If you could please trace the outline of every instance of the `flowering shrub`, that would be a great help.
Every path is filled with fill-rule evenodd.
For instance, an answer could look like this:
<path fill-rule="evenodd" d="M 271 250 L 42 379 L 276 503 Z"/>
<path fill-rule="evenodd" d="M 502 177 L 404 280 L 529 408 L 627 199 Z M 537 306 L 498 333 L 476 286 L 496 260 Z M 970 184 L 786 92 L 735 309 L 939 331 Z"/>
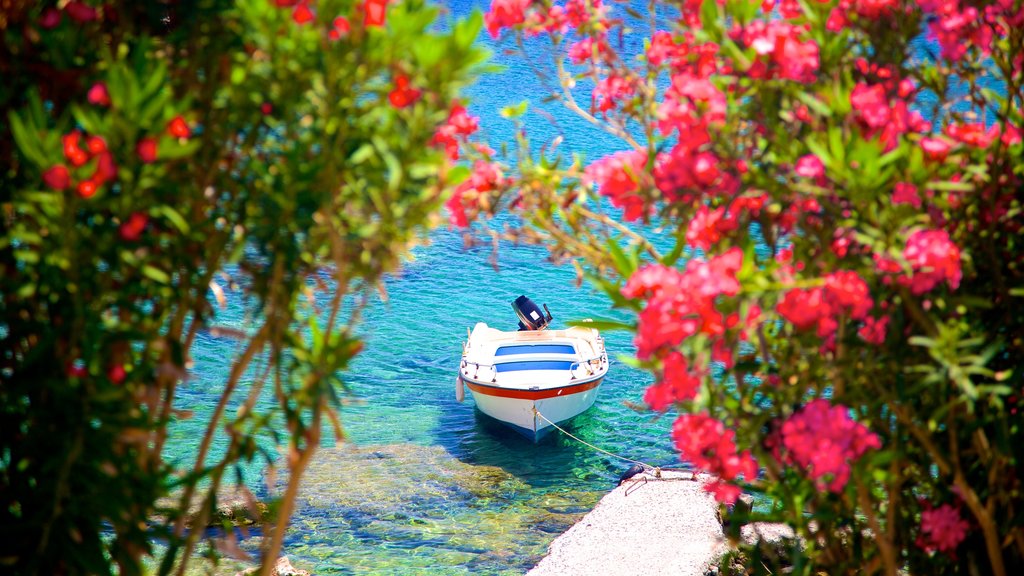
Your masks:
<path fill-rule="evenodd" d="M 1021 142 L 1024 71 L 1024 4 L 1013 0 L 873 1 L 713 0 L 655 3 L 650 14 L 607 0 L 494 0 L 486 21 L 490 33 L 550 47 L 550 72 L 562 85 L 553 98 L 621 141 L 622 149 L 589 161 L 548 152 L 533 156 L 527 135 L 520 135 L 514 175 L 477 203 L 461 202 L 458 224 L 502 208 L 518 212 L 527 224 L 513 235 L 547 244 L 557 259 L 571 260 L 621 307 L 636 312 L 633 323 L 597 323 L 635 332 L 636 364 L 655 375 L 643 398 L 653 411 L 678 411 L 671 434 L 683 460 L 720 478 L 709 488 L 728 505 L 744 490 L 763 495 L 753 514 L 737 506 L 733 526 L 752 519 L 787 522 L 802 539 L 789 553 L 793 573 L 1017 573 L 1024 569 L 1020 405 L 1024 396 L 1024 267 Z M 748 549 L 749 571 L 780 570 L 779 559 Z"/>
<path fill-rule="evenodd" d="M 263 531 L 264 575 L 276 560 L 300 479 L 327 423 L 341 434 L 337 410 L 346 388 L 338 373 L 362 347 L 351 330 L 364 296 L 436 222 L 443 202 L 471 171 L 452 163 L 477 125 L 459 104 L 458 94 L 485 55 L 472 44 L 484 23 L 480 14 L 439 31 L 432 24 L 439 11 L 418 0 L 270 0 L 169 3 L 73 1 L 7 4 L 0 16 L 0 165 L 4 171 L 0 202 L 0 522 L 0 565 L 7 574 L 139 574 L 158 541 L 157 572 L 184 574 L 217 503 L 218 488 L 232 480 L 235 464 L 261 459 L 289 469 L 288 486 L 269 503 L 274 515 Z M 191 417 L 176 394 L 187 377 L 190 348 L 199 334 L 239 340 L 228 378 L 192 461 L 164 459 L 170 422 Z M 226 290 L 243 290 L 247 304 L 260 312 L 244 330 L 218 325 Z M 231 550 L 231 539 L 210 545 L 209 555 Z M 202 503 L 194 521 L 186 518 L 194 500 Z M 169 495 L 178 505 L 156 504 Z"/>

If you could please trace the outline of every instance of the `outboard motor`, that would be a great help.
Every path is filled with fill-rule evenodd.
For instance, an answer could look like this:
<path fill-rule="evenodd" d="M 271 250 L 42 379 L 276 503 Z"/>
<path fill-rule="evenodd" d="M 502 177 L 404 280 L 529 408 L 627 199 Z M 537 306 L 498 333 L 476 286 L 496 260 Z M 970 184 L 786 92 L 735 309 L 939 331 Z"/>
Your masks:
<path fill-rule="evenodd" d="M 553 320 L 552 316 L 545 303 L 543 311 L 534 302 L 524 295 L 520 295 L 512 304 L 512 306 L 520 320 L 519 325 L 519 330 L 524 331 L 543 330 Z"/>

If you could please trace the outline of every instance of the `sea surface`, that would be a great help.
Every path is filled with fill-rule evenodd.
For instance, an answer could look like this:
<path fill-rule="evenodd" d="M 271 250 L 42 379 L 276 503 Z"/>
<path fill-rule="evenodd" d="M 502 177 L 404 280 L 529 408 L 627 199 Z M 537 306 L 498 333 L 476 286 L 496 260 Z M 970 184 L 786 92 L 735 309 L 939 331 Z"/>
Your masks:
<path fill-rule="evenodd" d="M 455 378 L 468 328 L 481 321 L 495 328 L 514 330 L 517 324 L 510 302 L 522 293 L 551 308 L 556 328 L 584 318 L 626 318 L 589 285 L 577 286 L 575 270 L 551 264 L 543 248 L 501 245 L 495 270 L 490 245 L 466 249 L 461 231 L 440 228 L 401 271 L 386 281 L 387 299 L 378 297 L 366 312 L 359 331 L 367 344 L 345 377 L 358 401 L 341 412 L 346 438 L 340 449 L 329 442 L 312 466 L 283 550 L 295 565 L 317 574 L 522 574 L 543 556 L 548 545 L 611 489 L 630 463 L 605 455 L 555 431 L 535 445 L 478 413 L 468 390 L 463 404 L 455 401 Z M 497 113 L 502 107 L 532 101 L 523 123 L 537 145 L 562 135 L 562 151 L 583 153 L 591 160 L 626 146 L 555 104 L 538 104 L 550 91 L 523 59 L 504 53 L 511 44 L 497 45 L 484 31 L 480 40 L 506 69 L 481 79 L 469 92 L 470 112 L 481 117 L 481 138 L 496 148 L 513 138 L 513 124 Z M 594 407 L 571 423 L 572 433 L 610 452 L 662 466 L 679 466 L 669 435 L 671 419 L 633 410 L 626 402 L 639 403 L 651 376 L 616 361 L 618 355 L 632 356 L 634 350 L 628 333 L 604 333 L 612 364 Z M 174 424 L 168 458 L 188 463 L 229 371 L 234 342 L 203 333 L 194 344 L 192 378 L 180 390 L 177 407 L 194 410 L 196 418 Z M 239 295 L 228 293 L 228 308 L 217 315 L 216 325 L 249 328 L 254 323 Z M 266 478 L 260 462 L 239 468 L 239 478 L 259 495 L 267 495 L 278 480 Z M 455 18 L 476 9 L 485 10 L 489 2 L 461 0 L 445 4 Z M 539 41 L 531 50 L 534 64 L 545 57 Z M 256 533 L 241 545 L 254 551 L 260 536 Z M 640 45 L 623 47 L 633 54 Z"/>

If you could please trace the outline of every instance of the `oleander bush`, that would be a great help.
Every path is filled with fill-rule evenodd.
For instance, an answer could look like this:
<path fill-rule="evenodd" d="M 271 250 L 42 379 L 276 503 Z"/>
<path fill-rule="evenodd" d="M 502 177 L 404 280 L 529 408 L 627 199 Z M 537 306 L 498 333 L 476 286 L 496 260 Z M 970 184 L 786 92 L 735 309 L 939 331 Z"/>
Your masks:
<path fill-rule="evenodd" d="M 1021 474 L 1024 445 L 1024 249 L 1022 107 L 1024 96 L 1024 7 L 1020 0 L 717 0 L 635 3 L 600 0 L 493 0 L 485 19 L 488 32 L 525 53 L 545 77 L 558 80 L 552 98 L 621 141 L 621 149 L 598 159 L 569 156 L 551 145 L 537 149 L 523 133 L 509 167 L 490 163 L 449 202 L 456 225 L 499 211 L 517 214 L 524 224 L 507 235 L 548 245 L 555 259 L 573 263 L 635 320 L 598 324 L 635 333 L 635 364 L 655 376 L 642 398 L 650 410 L 673 417 L 671 435 L 682 459 L 718 478 L 709 488 L 726 505 L 746 491 L 761 495 L 752 513 L 736 506 L 730 527 L 757 520 L 786 522 L 801 538 L 782 559 L 741 546 L 747 572 L 1016 574 L 1024 570 L 1024 503 Z"/>
<path fill-rule="evenodd" d="M 442 202 L 471 172 L 454 161 L 477 123 L 466 114 L 457 93 L 480 71 L 486 55 L 474 42 L 483 22 L 479 14 L 459 23 L 420 0 L 289 0 L 140 2 L 76 0 L 33 2 L 13 0 L 0 11 L 0 171 L 0 572 L 18 574 L 182 573 L 200 547 L 230 551 L 230 542 L 198 541 L 211 514 L 221 487 L 236 482 L 235 465 L 264 458 L 289 470 L 288 486 L 269 503 L 274 518 L 263 534 L 264 574 L 276 559 L 302 472 L 326 427 L 341 433 L 337 410 L 347 389 L 339 373 L 362 346 L 351 330 L 367 293 L 439 221 Z M 176 392 L 188 377 L 190 348 L 198 334 L 239 340 L 228 379 L 192 462 L 167 459 L 168 426 L 191 415 L 176 404 Z M 218 311 L 233 288 L 257 314 L 246 328 L 218 326 Z M 202 502 L 197 514 L 187 514 L 194 501 Z M 177 505 L 157 504 L 169 495 Z"/>

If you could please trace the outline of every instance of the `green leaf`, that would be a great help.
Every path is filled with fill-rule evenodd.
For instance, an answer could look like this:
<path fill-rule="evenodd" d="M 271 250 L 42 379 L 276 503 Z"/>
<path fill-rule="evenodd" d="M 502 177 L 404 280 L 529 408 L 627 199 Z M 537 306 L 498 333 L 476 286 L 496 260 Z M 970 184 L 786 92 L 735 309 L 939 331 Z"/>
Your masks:
<path fill-rule="evenodd" d="M 188 234 L 190 230 L 190 226 L 184 217 L 179 212 L 169 205 L 163 205 L 156 209 L 157 213 L 162 215 L 166 218 L 183 234 Z"/>
<path fill-rule="evenodd" d="M 500 112 L 501 116 L 510 119 L 520 117 L 527 112 L 529 101 L 527 100 L 523 100 L 517 105 L 504 107 Z"/>
<path fill-rule="evenodd" d="M 481 11 L 474 10 L 469 17 L 463 20 L 456 25 L 452 35 L 457 45 L 463 48 L 469 48 L 475 41 L 479 35 L 483 25 L 483 17 Z"/>
<path fill-rule="evenodd" d="M 49 167 L 50 163 L 43 151 L 39 146 L 39 142 L 38 138 L 31 136 L 27 128 L 18 115 L 12 110 L 8 116 L 10 123 L 12 134 L 17 145 L 24 155 L 41 169 L 45 169 Z"/>
<path fill-rule="evenodd" d="M 623 322 L 606 319 L 594 319 L 592 320 L 579 320 L 569 321 L 568 324 L 572 326 L 580 326 L 592 328 L 600 330 L 613 331 L 621 330 L 628 331 L 636 331 L 636 325 Z"/>
<path fill-rule="evenodd" d="M 143 275 L 158 283 L 165 284 L 169 284 L 170 280 L 169 274 L 149 264 L 145 264 L 142 268 Z"/>

